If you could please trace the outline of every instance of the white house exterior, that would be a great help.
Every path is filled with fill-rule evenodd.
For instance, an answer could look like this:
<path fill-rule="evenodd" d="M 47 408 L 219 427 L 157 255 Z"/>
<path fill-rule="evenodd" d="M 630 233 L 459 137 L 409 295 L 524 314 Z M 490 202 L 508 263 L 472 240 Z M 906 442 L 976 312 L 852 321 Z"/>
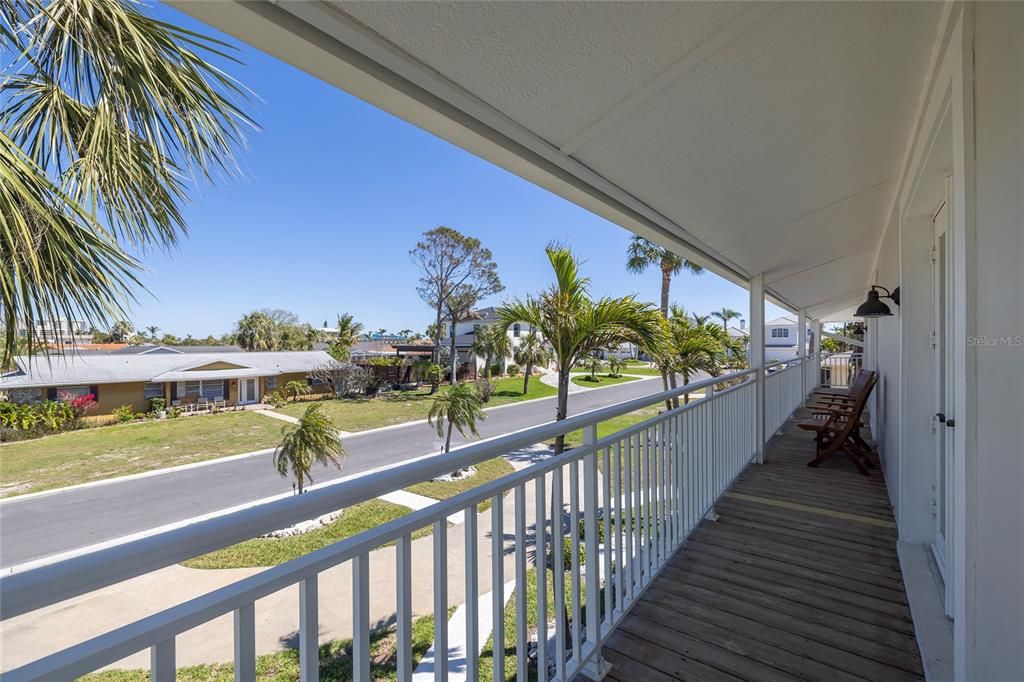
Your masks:
<path fill-rule="evenodd" d="M 499 323 L 496 307 L 491 306 L 472 311 L 471 319 L 460 321 L 455 324 L 456 344 L 456 349 L 459 355 L 459 364 L 474 363 L 477 371 L 482 373 L 484 366 L 485 358 L 473 355 L 469 350 L 475 341 L 477 331 L 482 328 Z M 531 329 L 530 325 L 525 323 L 515 323 L 507 331 L 510 343 L 511 353 L 504 358 L 493 358 L 492 363 L 501 363 L 505 366 L 514 363 L 515 352 L 524 337 L 530 333 Z M 450 320 L 446 318 L 441 322 L 442 342 L 447 347 L 450 343 Z"/>
<path fill-rule="evenodd" d="M 925 676 L 933 680 L 1006 682 L 1024 679 L 1024 463 L 1021 434 L 1024 394 L 1024 3 L 723 3 L 579 4 L 289 3 L 175 0 L 170 4 L 654 241 L 749 289 L 752 369 L 736 378 L 745 401 L 713 439 L 685 440 L 708 426 L 685 420 L 681 452 L 717 457 L 719 436 L 743 435 L 738 461 L 713 459 L 732 474 L 764 463 L 765 443 L 815 380 L 802 362 L 795 391 L 765 392 L 798 376 L 792 369 L 766 376 L 765 299 L 798 313 L 797 333 L 824 320 L 849 320 L 871 285 L 902 289 L 900 305 L 889 302 L 893 316 L 867 320 L 864 367 L 880 373 L 868 412 L 895 517 L 900 566 Z M 317 580 L 329 566 L 352 562 L 355 678 L 368 679 L 368 546 L 397 540 L 399 640 L 407 642 L 411 608 L 409 532 L 428 522 L 440 533 L 459 503 L 471 510 L 478 500 L 465 497 L 334 546 L 316 557 L 266 571 L 200 604 L 191 604 L 7 674 L 13 681 L 56 672 L 80 674 L 148 646 L 156 680 L 174 678 L 175 638 L 197 624 L 234 611 L 238 663 L 252 668 L 252 602 L 272 590 L 299 584 L 302 679 L 316 680 Z M 298 520 L 428 476 L 556 436 L 559 426 L 550 424 L 453 451 L 443 463 L 423 460 L 373 478 L 254 508 L 228 518 L 30 572 L 0 578 L 7 611 L 28 612 Z M 588 576 L 597 575 L 599 491 L 597 422 L 611 411 L 571 416 L 568 427 L 585 429 L 583 445 L 562 456 L 581 462 Z M 632 604 L 619 602 L 602 623 L 597 608 L 587 610 L 586 644 L 568 670 L 600 679 L 608 670 L 600 646 Z M 525 492 L 517 486 L 515 576 L 524 581 Z M 434 583 L 434 613 L 444 622 L 447 581 Z M 548 461 L 519 474 L 532 483 L 561 463 Z M 429 556 L 438 575 L 448 575 L 444 542 Z M 671 482 L 687 501 L 700 494 L 687 480 Z M 612 595 L 589 581 L 587 604 Z M 722 403 L 718 392 L 681 410 Z M 478 593 L 477 572 L 469 570 L 466 591 Z M 491 573 L 501 594 L 501 561 Z M 407 656 L 400 676 L 412 678 Z M 444 624 L 434 634 L 445 645 Z"/>

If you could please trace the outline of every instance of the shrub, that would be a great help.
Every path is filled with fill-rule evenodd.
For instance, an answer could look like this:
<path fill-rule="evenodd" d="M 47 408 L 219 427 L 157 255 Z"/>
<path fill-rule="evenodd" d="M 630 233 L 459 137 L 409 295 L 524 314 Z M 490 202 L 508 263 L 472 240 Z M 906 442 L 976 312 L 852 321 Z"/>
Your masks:
<path fill-rule="evenodd" d="M 180 417 L 182 413 L 182 409 L 176 406 L 172 406 L 168 411 L 168 419 L 176 419 Z"/>
<path fill-rule="evenodd" d="M 502 363 L 495 363 L 491 365 L 489 374 L 492 376 L 500 376 L 502 373 Z"/>
<path fill-rule="evenodd" d="M 367 362 L 367 365 L 377 367 L 398 366 L 402 361 L 401 357 L 388 355 L 390 356 L 378 356 L 370 358 Z"/>
<path fill-rule="evenodd" d="M 506 373 L 510 376 L 517 376 L 521 373 L 521 369 L 519 365 L 515 364 L 510 364 L 506 369 Z"/>
<path fill-rule="evenodd" d="M 481 402 L 488 403 L 496 387 L 495 381 L 489 378 L 483 377 L 478 377 L 474 383 Z"/>
<path fill-rule="evenodd" d="M 158 413 L 164 410 L 166 405 L 166 400 L 162 397 L 150 398 L 150 408 L 152 413 Z"/>
<path fill-rule="evenodd" d="M 444 368 L 438 364 L 431 364 L 426 371 L 426 380 L 433 384 L 439 384 L 443 381 L 445 372 Z"/>
<path fill-rule="evenodd" d="M 293 400 L 297 400 L 299 396 L 310 392 L 310 385 L 303 382 L 295 380 L 293 380 L 286 383 L 283 389 L 286 395 L 290 396 Z"/>
<path fill-rule="evenodd" d="M 88 411 L 96 408 L 98 404 L 95 400 L 95 395 L 90 393 L 73 399 L 68 402 L 74 416 L 76 422 L 80 421 Z"/>
<path fill-rule="evenodd" d="M 371 396 L 378 395 L 387 383 L 386 379 L 382 376 L 372 372 L 366 379 L 364 391 L 366 395 Z"/>
<path fill-rule="evenodd" d="M 265 397 L 265 402 L 276 408 L 282 407 L 288 403 L 287 397 L 279 390 L 276 390 L 269 393 Z"/>
<path fill-rule="evenodd" d="M 135 413 L 130 405 L 125 404 L 120 406 L 112 411 L 112 415 L 117 423 L 124 423 L 132 421 L 135 417 Z"/>

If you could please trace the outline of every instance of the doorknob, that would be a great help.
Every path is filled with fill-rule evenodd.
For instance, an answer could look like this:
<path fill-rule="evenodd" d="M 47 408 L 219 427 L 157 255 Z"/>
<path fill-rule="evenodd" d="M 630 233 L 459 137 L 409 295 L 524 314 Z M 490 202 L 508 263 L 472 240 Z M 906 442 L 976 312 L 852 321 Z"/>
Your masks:
<path fill-rule="evenodd" d="M 950 428 L 954 428 L 955 426 L 955 421 L 952 419 L 950 419 L 945 422 L 946 426 Z"/>
<path fill-rule="evenodd" d="M 941 423 L 946 423 L 946 418 L 944 414 L 940 412 L 935 414 L 935 416 L 937 420 Z"/>

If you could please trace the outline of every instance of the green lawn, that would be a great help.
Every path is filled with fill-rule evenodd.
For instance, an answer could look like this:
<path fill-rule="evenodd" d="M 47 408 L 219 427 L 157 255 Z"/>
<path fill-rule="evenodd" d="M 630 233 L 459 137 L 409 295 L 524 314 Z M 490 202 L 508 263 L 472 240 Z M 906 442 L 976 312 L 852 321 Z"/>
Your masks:
<path fill-rule="evenodd" d="M 331 641 L 319 647 L 319 679 L 325 682 L 348 682 L 353 680 L 351 639 Z M 370 637 L 371 678 L 376 681 L 397 680 L 396 634 L 394 626 L 378 629 Z M 293 682 L 299 679 L 299 654 L 297 648 L 258 656 L 256 660 L 256 681 L 261 682 Z M 176 678 L 178 682 L 232 682 L 234 678 L 233 663 L 223 663 L 182 667 L 177 670 Z M 412 624 L 412 657 L 414 668 L 433 643 L 434 616 L 426 616 L 414 620 Z M 88 675 L 78 679 L 88 682 L 146 682 L 150 679 L 149 670 L 112 670 Z"/>
<path fill-rule="evenodd" d="M 276 411 L 299 418 L 310 404 L 319 403 L 338 428 L 344 431 L 354 432 L 425 419 L 429 411 L 433 399 L 428 386 L 414 391 L 394 392 L 375 398 L 349 398 L 291 403 Z M 556 389 L 540 382 L 538 377 L 531 377 L 528 393 L 524 396 L 522 392 L 523 377 L 509 377 L 496 380 L 495 390 L 487 407 L 555 395 Z"/>
<path fill-rule="evenodd" d="M 0 446 L 0 497 L 32 492 L 190 463 L 276 446 L 280 441 L 283 422 L 248 412 L 234 412 L 91 428 Z"/>
<path fill-rule="evenodd" d="M 187 567 L 199 569 L 218 569 L 275 566 L 403 516 L 410 511 L 407 507 L 375 499 L 348 508 L 337 519 L 326 525 L 299 535 L 280 538 L 256 538 L 194 558 L 182 563 Z M 422 537 L 430 533 L 431 529 L 427 527 L 416 532 L 413 537 Z"/>
<path fill-rule="evenodd" d="M 622 383 L 637 380 L 636 377 L 624 376 L 614 377 L 608 374 L 598 374 L 593 380 L 589 375 L 575 376 L 571 378 L 572 383 L 583 387 L 592 388 Z"/>
<path fill-rule="evenodd" d="M 602 422 L 598 426 L 598 437 L 601 438 L 655 416 L 664 407 L 660 405 L 654 405 Z M 582 445 L 582 430 L 566 434 L 566 445 L 571 447 Z"/>
<path fill-rule="evenodd" d="M 513 472 L 514 468 L 507 460 L 499 457 L 476 464 L 477 472 L 474 476 L 450 482 L 442 482 L 428 481 L 411 486 L 406 490 L 438 500 L 444 500 L 483 484 L 494 480 Z M 483 512 L 491 507 L 491 500 L 488 499 L 478 504 L 478 511 Z"/>
<path fill-rule="evenodd" d="M 626 365 L 621 371 L 626 374 L 650 376 L 661 376 L 660 370 L 656 368 L 643 365 Z"/>

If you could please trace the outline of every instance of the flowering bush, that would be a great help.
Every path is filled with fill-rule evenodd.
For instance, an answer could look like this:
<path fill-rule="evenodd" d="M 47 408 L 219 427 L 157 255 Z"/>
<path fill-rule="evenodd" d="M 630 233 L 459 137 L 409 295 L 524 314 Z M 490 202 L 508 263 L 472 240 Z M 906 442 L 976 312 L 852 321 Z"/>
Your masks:
<path fill-rule="evenodd" d="M 74 416 L 74 420 L 81 420 L 86 414 L 89 411 L 96 408 L 98 404 L 95 400 L 95 395 L 91 393 L 73 398 L 67 402 Z"/>

